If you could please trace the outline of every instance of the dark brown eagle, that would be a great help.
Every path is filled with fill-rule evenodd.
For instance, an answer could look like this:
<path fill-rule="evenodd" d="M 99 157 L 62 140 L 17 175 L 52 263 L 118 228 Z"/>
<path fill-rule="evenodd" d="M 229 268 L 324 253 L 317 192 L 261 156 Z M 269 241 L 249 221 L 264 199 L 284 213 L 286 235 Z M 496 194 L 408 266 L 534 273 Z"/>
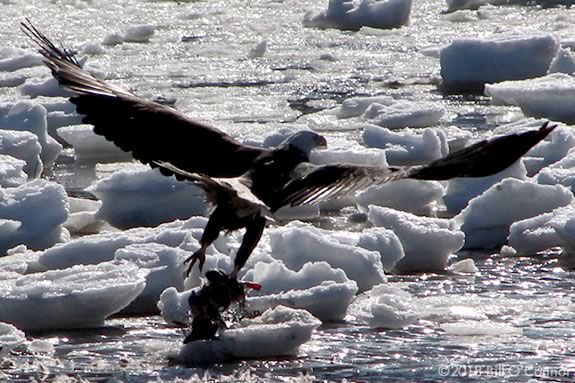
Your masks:
<path fill-rule="evenodd" d="M 274 149 L 266 149 L 242 144 L 220 130 L 193 120 L 171 108 L 139 97 L 121 88 L 99 80 L 83 69 L 72 53 L 66 49 L 57 47 L 28 21 L 22 23 L 22 31 L 38 45 L 47 65 L 60 84 L 74 94 L 70 99 L 85 123 L 93 125 L 95 133 L 103 136 L 144 164 L 160 168 L 162 174 L 193 182 L 205 190 L 208 200 L 215 206 L 200 240 L 200 249 L 187 259 L 189 273 L 197 260 L 201 271 L 204 262 L 206 249 L 218 236 L 222 230 L 229 231 L 246 228 L 245 234 L 235 259 L 231 277 L 235 278 L 261 238 L 267 219 L 281 207 L 311 204 L 342 196 L 367 187 L 405 178 L 428 180 L 445 180 L 457 177 L 479 177 L 491 175 L 508 167 L 549 134 L 556 126 L 545 123 L 540 129 L 483 140 L 424 166 L 400 167 L 382 167 L 345 164 L 313 165 L 308 161 L 311 150 L 326 145 L 325 137 L 310 131 L 298 132 Z"/>

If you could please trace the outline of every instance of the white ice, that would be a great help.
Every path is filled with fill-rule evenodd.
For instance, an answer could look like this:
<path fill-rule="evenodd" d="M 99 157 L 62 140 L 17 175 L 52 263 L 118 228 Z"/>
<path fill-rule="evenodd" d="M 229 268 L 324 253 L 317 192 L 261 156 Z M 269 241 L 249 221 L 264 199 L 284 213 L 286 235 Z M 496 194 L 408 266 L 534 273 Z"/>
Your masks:
<path fill-rule="evenodd" d="M 114 260 L 120 262 L 129 262 L 133 263 L 139 267 L 139 269 L 150 270 L 146 277 L 146 284 L 145 288 L 131 304 L 122 311 L 125 313 L 149 314 L 158 312 L 157 303 L 162 292 L 169 287 L 173 287 L 180 291 L 184 289 L 184 268 L 183 261 L 190 255 L 184 250 L 154 243 L 128 245 L 115 251 L 114 256 Z"/>
<path fill-rule="evenodd" d="M 141 43 L 148 42 L 154 35 L 156 30 L 156 26 L 152 25 L 140 25 L 138 26 L 134 26 L 127 29 L 124 34 L 123 40 L 127 42 L 134 42 Z"/>
<path fill-rule="evenodd" d="M 379 126 L 391 129 L 399 129 L 408 127 L 415 128 L 423 128 L 435 125 L 439 122 L 444 113 L 444 109 L 436 104 L 411 102 L 402 101 L 398 101 L 390 105 L 386 105 L 375 103 L 371 104 L 364 112 L 361 117 L 368 122 Z"/>
<path fill-rule="evenodd" d="M 28 177 L 23 170 L 26 164 L 26 162 L 8 155 L 0 154 L 0 188 L 15 187 L 19 186 L 26 182 Z"/>
<path fill-rule="evenodd" d="M 62 224 L 66 221 L 68 214 L 68 207 L 67 196 L 62 185 L 53 182 L 42 180 L 35 180 L 15 188 L 0 189 L 0 231 L 0 256 L 5 254 L 10 248 L 23 244 L 32 249 L 47 249 L 59 241 L 65 233 Z"/>
<path fill-rule="evenodd" d="M 452 219 L 465 234 L 465 248 L 472 249 L 493 249 L 505 244 L 508 236 L 511 224 L 520 220 L 536 216 L 562 206 L 568 205 L 573 199 L 573 194 L 565 187 L 558 185 L 553 186 L 545 185 L 539 185 L 533 182 L 508 178 L 490 188 L 482 194 L 469 202 L 468 206 L 459 214 Z"/>
<path fill-rule="evenodd" d="M 75 157 L 80 161 L 100 161 L 126 161 L 132 159 L 131 154 L 123 151 L 105 138 L 94 133 L 92 125 L 74 125 L 70 126 L 60 127 L 57 131 L 58 135 L 65 141 L 74 148 Z"/>
<path fill-rule="evenodd" d="M 15 104 L 6 104 L 0 105 L 0 129 L 27 131 L 36 135 L 42 150 L 40 155 L 44 168 L 51 168 L 63 147 L 53 138 L 48 135 L 47 128 L 47 110 L 40 104 L 28 101 L 21 101 Z"/>
<path fill-rule="evenodd" d="M 26 338 L 24 333 L 12 325 L 7 323 L 0 322 L 0 356 L 5 356 L 14 348 L 26 342 Z"/>
<path fill-rule="evenodd" d="M 258 358 L 267 358 L 297 355 L 300 346 L 309 340 L 314 329 L 322 323 L 304 310 L 298 310 L 279 306 L 265 312 L 257 318 L 243 320 L 235 327 L 223 331 L 217 340 L 210 340 L 194 341 L 182 346 L 179 355 L 179 360 L 187 365 L 221 362 L 235 359 Z"/>
<path fill-rule="evenodd" d="M 362 134 L 363 142 L 369 147 L 385 149 L 386 158 L 389 165 L 393 166 L 414 165 L 425 164 L 442 157 L 448 154 L 449 148 L 445 134 L 442 130 L 437 130 L 429 128 L 424 129 L 421 134 L 415 133 L 405 129 L 400 132 L 395 132 L 388 129 L 372 125 L 367 125 L 364 129 Z"/>
<path fill-rule="evenodd" d="M 36 135 L 28 131 L 6 130 L 2 129 L 0 132 L 0 153 L 4 155 L 8 155 L 24 161 L 25 163 L 22 170 L 27 174 L 30 179 L 40 176 L 43 170 L 43 165 L 40 156 L 42 148 Z"/>
<path fill-rule="evenodd" d="M 102 205 L 98 211 L 97 218 L 104 220 L 114 226 L 120 228 L 128 228 L 140 226 L 153 226 L 178 219 L 185 219 L 197 215 L 204 215 L 207 211 L 207 205 L 205 201 L 205 195 L 201 189 L 194 185 L 184 182 L 179 182 L 173 177 L 162 176 L 157 169 L 142 166 L 118 171 L 114 173 L 109 177 L 99 180 L 86 189 L 102 201 Z"/>
<path fill-rule="evenodd" d="M 335 237 L 309 226 L 295 223 L 283 227 L 279 227 L 268 230 L 270 240 L 272 257 L 283 262 L 291 270 L 300 270 L 307 262 L 327 261 L 332 267 L 342 269 L 349 278 L 357 283 L 361 292 L 386 280 L 379 252 L 367 250 L 357 246 L 338 242 Z"/>
<path fill-rule="evenodd" d="M 403 179 L 379 186 L 369 188 L 357 194 L 356 200 L 362 211 L 367 211 L 368 205 L 375 205 L 389 207 L 394 209 L 408 212 L 419 215 L 430 215 L 435 211 L 437 204 L 445 194 L 445 189 L 441 183 L 434 181 L 424 181 L 407 179 Z"/>
<path fill-rule="evenodd" d="M 35 330 L 66 329 L 103 326 L 105 318 L 127 306 L 145 288 L 145 273 L 139 270 L 136 266 L 129 263 L 121 264 L 103 263 L 98 265 L 78 266 L 66 269 L 25 275 L 0 281 L 0 321 L 8 322 L 23 330 Z"/>
<path fill-rule="evenodd" d="M 534 217 L 516 221 L 511 225 L 508 240 L 509 245 L 513 247 L 518 255 L 532 255 L 556 246 L 566 245 L 563 239 L 559 234 L 568 222 L 575 214 L 575 204 L 571 203 L 567 205 L 560 207 L 550 212 L 538 215 Z"/>
<path fill-rule="evenodd" d="M 329 0 L 327 9 L 315 14 L 310 11 L 304 16 L 303 25 L 307 27 L 324 28 L 334 28 L 346 30 L 358 30 L 364 26 L 382 29 L 400 28 L 409 22 L 412 0 L 386 0 L 382 1 L 368 0 L 351 1 L 347 0 Z"/>
<path fill-rule="evenodd" d="M 23 68 L 38 66 L 42 65 L 42 58 L 39 54 L 33 53 L 27 50 L 23 50 L 15 48 L 7 47 L 0 47 L 0 71 L 5 72 L 13 72 Z"/>
<path fill-rule="evenodd" d="M 412 214 L 378 206 L 370 206 L 368 216 L 370 222 L 377 226 L 381 226 L 394 231 L 401 242 L 404 250 L 405 256 L 397 262 L 395 268 L 401 272 L 422 271 L 441 271 L 445 269 L 449 256 L 463 247 L 465 239 L 464 233 L 456 228 L 453 222 L 446 219 L 423 217 L 419 217 Z"/>
<path fill-rule="evenodd" d="M 519 106 L 526 116 L 542 117 L 568 123 L 575 123 L 575 113 L 572 107 L 573 101 L 575 97 L 575 77 L 562 73 L 553 73 L 542 77 L 518 81 L 506 81 L 499 84 L 486 85 L 485 90 L 485 94 L 493 97 L 494 102 L 515 105 Z"/>
<path fill-rule="evenodd" d="M 440 51 L 440 60 L 442 81 L 441 86 L 446 91 L 453 92 L 482 90 L 485 84 L 513 80 L 519 80 L 537 77 L 545 75 L 560 46 L 558 37 L 549 34 L 547 35 L 515 36 L 499 36 L 489 39 L 456 39 Z"/>

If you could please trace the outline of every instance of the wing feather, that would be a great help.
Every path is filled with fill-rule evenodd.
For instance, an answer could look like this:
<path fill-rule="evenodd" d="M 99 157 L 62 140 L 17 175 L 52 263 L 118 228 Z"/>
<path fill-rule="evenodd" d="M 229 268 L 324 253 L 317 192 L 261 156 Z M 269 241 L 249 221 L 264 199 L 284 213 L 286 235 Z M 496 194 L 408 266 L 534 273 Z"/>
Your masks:
<path fill-rule="evenodd" d="M 75 94 L 69 100 L 77 106 L 77 113 L 84 115 L 83 122 L 94 125 L 94 132 L 105 137 L 123 150 L 132 153 L 133 157 L 144 163 L 156 166 L 155 161 L 168 162 L 180 169 L 193 173 L 200 173 L 215 177 L 232 177 L 239 176 L 249 170 L 255 159 L 267 150 L 241 144 L 222 131 L 189 118 L 171 108 L 139 97 L 117 86 L 109 84 L 96 78 L 82 68 L 78 61 L 71 52 L 63 48 L 59 48 L 27 20 L 22 25 L 22 31 L 39 46 L 39 52 L 44 56 L 46 64 L 60 84 Z M 163 174 L 170 173 L 165 168 Z"/>

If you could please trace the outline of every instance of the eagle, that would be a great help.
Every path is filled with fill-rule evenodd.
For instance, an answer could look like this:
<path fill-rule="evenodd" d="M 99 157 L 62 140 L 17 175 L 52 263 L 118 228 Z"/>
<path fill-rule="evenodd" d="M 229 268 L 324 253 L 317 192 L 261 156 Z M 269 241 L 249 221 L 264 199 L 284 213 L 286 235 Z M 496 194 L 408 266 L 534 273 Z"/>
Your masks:
<path fill-rule="evenodd" d="M 98 79 L 84 69 L 71 51 L 58 47 L 27 20 L 21 23 L 22 31 L 37 44 L 47 66 L 60 85 L 72 92 L 70 99 L 85 123 L 93 125 L 95 133 L 102 136 L 143 163 L 158 168 L 165 176 L 175 176 L 178 180 L 192 182 L 205 190 L 208 201 L 215 207 L 209 218 L 200 240 L 200 248 L 184 262 L 189 263 L 186 273 L 190 273 L 197 260 L 202 271 L 207 247 L 216 240 L 221 231 L 232 231 L 244 228 L 245 234 L 234 260 L 234 268 L 229 277 L 236 278 L 262 236 L 266 223 L 280 207 L 308 205 L 343 196 L 368 187 L 406 178 L 425 180 L 446 180 L 457 177 L 482 177 L 497 173 L 514 163 L 532 147 L 545 138 L 556 126 L 547 122 L 539 129 L 482 140 L 423 166 L 393 167 L 364 166 L 343 163 L 322 165 L 310 164 L 310 152 L 314 149 L 326 146 L 326 138 L 312 131 L 300 131 L 289 137 L 276 148 L 268 149 L 243 144 L 215 127 L 196 121 L 167 106 L 142 98 L 122 88 Z"/>

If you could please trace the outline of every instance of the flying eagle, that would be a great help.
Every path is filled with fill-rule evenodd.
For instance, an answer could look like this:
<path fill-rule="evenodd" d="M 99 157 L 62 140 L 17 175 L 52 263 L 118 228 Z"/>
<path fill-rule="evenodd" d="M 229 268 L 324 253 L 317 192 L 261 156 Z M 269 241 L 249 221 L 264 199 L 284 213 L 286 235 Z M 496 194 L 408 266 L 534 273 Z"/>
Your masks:
<path fill-rule="evenodd" d="M 549 134 L 556 126 L 545 123 L 540 129 L 483 140 L 424 166 L 400 167 L 382 167 L 345 164 L 313 165 L 308 161 L 311 150 L 326 145 L 325 137 L 310 131 L 298 132 L 274 149 L 266 149 L 242 144 L 218 129 L 193 120 L 169 107 L 141 98 L 126 90 L 99 80 L 83 69 L 71 52 L 56 46 L 27 20 L 22 25 L 22 31 L 38 45 L 47 65 L 60 84 L 74 94 L 70 99 L 85 123 L 93 125 L 95 133 L 103 136 L 144 164 L 159 168 L 163 175 L 175 175 L 177 179 L 191 181 L 205 190 L 208 200 L 215 206 L 200 240 L 200 249 L 187 259 L 189 273 L 197 260 L 201 271 L 204 262 L 206 249 L 218 236 L 222 230 L 229 231 L 246 228 L 245 234 L 235 259 L 231 277 L 235 278 L 261 238 L 267 219 L 281 207 L 312 204 L 349 194 L 361 189 L 403 178 L 426 180 L 445 180 L 456 177 L 479 177 L 494 174 L 508 167 Z"/>

